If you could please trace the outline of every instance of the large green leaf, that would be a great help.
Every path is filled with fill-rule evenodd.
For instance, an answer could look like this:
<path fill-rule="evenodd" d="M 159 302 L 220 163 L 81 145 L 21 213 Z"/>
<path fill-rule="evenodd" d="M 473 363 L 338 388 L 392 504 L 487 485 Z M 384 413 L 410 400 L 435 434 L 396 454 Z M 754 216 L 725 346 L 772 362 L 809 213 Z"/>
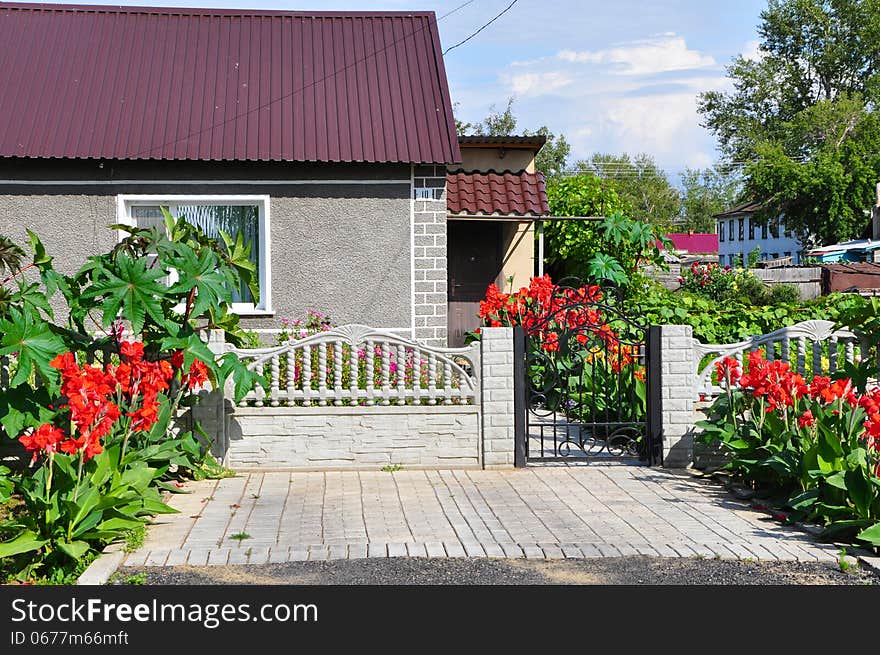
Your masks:
<path fill-rule="evenodd" d="M 41 320 L 37 320 L 28 312 L 23 312 L 13 306 L 9 311 L 9 318 L 0 322 L 0 355 L 10 355 L 17 352 L 18 369 L 9 384 L 14 386 L 29 379 L 35 368 L 50 384 L 57 380 L 57 371 L 50 367 L 50 361 L 67 349 L 63 341 L 51 331 L 49 324 Z"/>
<path fill-rule="evenodd" d="M 858 534 L 857 539 L 868 542 L 875 546 L 880 546 L 880 522 L 878 522 Z"/>
<path fill-rule="evenodd" d="M 197 255 L 193 249 L 184 249 L 172 262 L 179 276 L 176 284 L 171 287 L 170 292 L 177 294 L 189 294 L 194 288 L 195 292 L 190 317 L 195 318 L 202 316 L 208 308 L 224 302 L 231 302 L 231 285 L 234 281 L 228 273 L 228 269 L 219 269 L 216 255 L 208 249 L 201 250 Z"/>
<path fill-rule="evenodd" d="M 90 544 L 85 541 L 75 541 L 71 542 L 59 541 L 56 544 L 60 550 L 61 550 L 66 554 L 73 559 L 78 560 L 84 556 L 90 550 Z"/>
<path fill-rule="evenodd" d="M 10 438 L 16 438 L 27 428 L 35 428 L 44 423 L 52 423 L 59 410 L 48 409 L 53 400 L 45 386 L 34 389 L 29 383 L 22 383 L 6 389 L 0 395 L 0 425 Z"/>
<path fill-rule="evenodd" d="M 24 530 L 13 540 L 0 543 L 0 558 L 8 557 L 24 553 L 38 550 L 48 542 L 47 540 L 41 540 L 36 532 L 29 530 Z"/>
<path fill-rule="evenodd" d="M 252 390 L 257 382 L 264 381 L 264 377 L 257 372 L 249 368 L 246 363 L 233 353 L 227 353 L 220 359 L 220 371 L 218 377 L 218 384 L 223 385 L 226 379 L 231 376 L 234 381 L 234 395 L 236 403 L 240 402 L 249 391 Z"/>
<path fill-rule="evenodd" d="M 863 470 L 857 469 L 848 471 L 845 473 L 846 486 L 847 492 L 855 507 L 859 516 L 867 518 L 870 514 L 870 509 L 873 498 L 872 488 L 865 476 Z"/>
<path fill-rule="evenodd" d="M 138 334 L 142 331 L 147 314 L 161 325 L 165 322 L 161 301 L 169 289 L 158 280 L 166 275 L 165 271 L 148 268 L 148 260 L 144 258 L 133 259 L 126 254 L 120 254 L 112 265 L 105 265 L 96 270 L 97 280 L 90 286 L 83 290 L 82 295 L 86 298 L 103 298 L 103 311 L 102 326 L 109 327 L 121 315 L 130 322 L 134 333 Z"/>
<path fill-rule="evenodd" d="M 259 282 L 256 265 L 250 258 L 252 248 L 250 244 L 244 242 L 243 232 L 238 232 L 234 241 L 227 233 L 220 229 L 219 233 L 224 243 L 229 262 L 235 269 L 240 279 L 241 283 L 247 287 L 253 296 L 255 304 L 259 302 Z"/>
<path fill-rule="evenodd" d="M 51 319 L 54 319 L 54 314 L 46 296 L 40 289 L 39 283 L 29 283 L 24 279 L 17 280 L 18 290 L 12 297 L 12 301 L 23 308 L 29 313 L 35 316 L 39 316 L 40 310 Z"/>

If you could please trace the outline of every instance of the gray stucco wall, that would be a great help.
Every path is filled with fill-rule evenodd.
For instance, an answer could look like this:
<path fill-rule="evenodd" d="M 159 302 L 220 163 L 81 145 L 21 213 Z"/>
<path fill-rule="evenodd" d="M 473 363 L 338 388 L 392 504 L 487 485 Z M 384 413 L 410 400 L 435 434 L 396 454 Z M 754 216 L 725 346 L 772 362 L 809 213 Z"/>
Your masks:
<path fill-rule="evenodd" d="M 412 328 L 411 248 L 411 186 L 409 165 L 325 165 L 184 163 L 100 162 L 40 162 L 21 161 L 0 163 L 0 234 L 7 234 L 23 245 L 27 244 L 26 227 L 39 234 L 60 270 L 70 273 L 78 268 L 88 256 L 108 250 L 115 242 L 115 235 L 105 227 L 116 221 L 116 194 L 182 194 L 203 195 L 248 194 L 270 195 L 273 317 L 243 318 L 242 325 L 251 328 L 277 328 L 281 317 L 298 317 L 311 308 L 330 315 L 337 324 L 357 322 L 379 327 Z M 320 182 L 326 180 L 374 180 L 380 184 L 344 184 Z M 71 185 L 26 184 L 30 181 L 71 180 Z M 203 180 L 230 180 L 230 184 L 199 184 Z M 279 180 L 279 184 L 248 184 L 252 181 Z M 286 184 L 280 180 L 314 181 L 306 184 Z M 135 180 L 139 183 L 113 183 L 109 180 Z"/>

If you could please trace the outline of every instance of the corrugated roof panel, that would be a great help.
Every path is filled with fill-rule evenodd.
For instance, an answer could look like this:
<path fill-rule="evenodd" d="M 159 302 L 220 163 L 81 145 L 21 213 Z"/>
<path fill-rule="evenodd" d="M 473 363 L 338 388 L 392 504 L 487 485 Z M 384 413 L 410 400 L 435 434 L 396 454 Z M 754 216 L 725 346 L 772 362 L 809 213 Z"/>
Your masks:
<path fill-rule="evenodd" d="M 10 4 L 0 5 L 0 139 L 0 157 L 284 161 L 456 163 L 460 158 L 434 12 L 291 12 Z"/>

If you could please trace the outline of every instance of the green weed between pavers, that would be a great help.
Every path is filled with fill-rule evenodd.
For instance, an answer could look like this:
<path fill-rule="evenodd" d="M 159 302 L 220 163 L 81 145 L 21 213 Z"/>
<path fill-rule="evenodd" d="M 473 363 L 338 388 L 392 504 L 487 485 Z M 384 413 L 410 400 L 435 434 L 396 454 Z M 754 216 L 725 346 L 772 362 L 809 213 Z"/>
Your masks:
<path fill-rule="evenodd" d="M 125 553 L 132 553 L 139 549 L 143 546 L 146 536 L 146 526 L 142 525 L 127 531 L 124 535 L 125 542 L 123 549 Z"/>

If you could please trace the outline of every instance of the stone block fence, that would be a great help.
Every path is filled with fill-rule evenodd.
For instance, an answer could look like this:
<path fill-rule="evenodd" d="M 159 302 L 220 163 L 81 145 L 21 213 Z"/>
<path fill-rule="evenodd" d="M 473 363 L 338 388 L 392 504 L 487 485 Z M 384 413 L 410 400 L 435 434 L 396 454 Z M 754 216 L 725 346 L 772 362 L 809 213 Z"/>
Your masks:
<path fill-rule="evenodd" d="M 214 440 L 213 452 L 226 465 L 237 470 L 375 470 L 385 467 L 448 469 L 511 468 L 514 464 L 515 435 L 513 330 L 509 328 L 482 328 L 482 340 L 464 348 L 443 348 L 360 325 L 350 325 L 275 347 L 241 351 L 224 342 L 222 330 L 209 331 L 208 346 L 217 354 L 233 352 L 261 370 L 268 381 L 236 404 L 231 388 L 201 391 L 202 401 L 192 409 L 192 416 Z M 861 355 L 857 337 L 847 331 L 835 331 L 829 321 L 811 321 L 732 344 L 703 344 L 693 338 L 690 326 L 660 326 L 660 412 L 665 467 L 685 467 L 693 461 L 696 422 L 706 417 L 703 412 L 720 390 L 713 385 L 714 362 L 727 355 L 742 359 L 749 350 L 761 349 L 770 358 L 785 358 L 804 374 L 828 373 Z"/>
<path fill-rule="evenodd" d="M 347 325 L 275 348 L 239 350 L 224 342 L 222 330 L 209 331 L 208 346 L 217 354 L 233 352 L 263 371 L 269 388 L 258 387 L 237 404 L 231 386 L 221 391 L 203 390 L 201 402 L 192 410 L 192 416 L 214 440 L 214 454 L 234 470 L 375 470 L 385 467 L 452 469 L 511 467 L 514 461 L 512 328 L 484 328 L 482 340 L 464 348 L 442 348 L 359 325 Z"/>

